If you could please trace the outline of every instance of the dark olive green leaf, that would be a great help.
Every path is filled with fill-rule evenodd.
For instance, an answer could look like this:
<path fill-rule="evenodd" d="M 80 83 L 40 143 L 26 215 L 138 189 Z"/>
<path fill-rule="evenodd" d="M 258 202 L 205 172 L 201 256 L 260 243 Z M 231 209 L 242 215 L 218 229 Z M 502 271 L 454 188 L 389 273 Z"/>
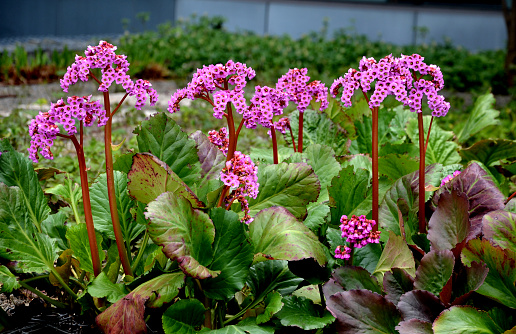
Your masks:
<path fill-rule="evenodd" d="M 366 269 L 369 273 L 373 273 L 381 256 L 382 252 L 382 248 L 380 244 L 372 243 L 374 244 L 368 244 L 361 248 L 355 248 L 354 253 L 353 261 L 353 265 Z"/>
<path fill-rule="evenodd" d="M 113 165 L 113 169 L 116 171 L 119 171 L 123 173 L 128 174 L 131 169 L 131 168 L 133 161 L 133 157 L 136 153 L 131 152 L 122 155 L 117 158 Z"/>
<path fill-rule="evenodd" d="M 114 171 L 114 175 L 115 195 L 120 225 L 123 237 L 126 243 L 129 243 L 140 235 L 145 229 L 145 225 L 137 224 L 133 217 L 131 210 L 136 204 L 129 196 L 127 187 L 128 179 L 126 174 L 118 171 Z M 96 229 L 106 235 L 110 240 L 115 240 L 110 210 L 106 174 L 101 174 L 96 181 L 90 188 L 90 194 L 92 206 L 92 213 Z"/>
<path fill-rule="evenodd" d="M 284 304 L 283 304 L 281 295 L 278 292 L 274 291 L 269 293 L 265 299 L 264 303 L 265 307 L 264 313 L 258 315 L 256 319 L 256 323 L 259 324 L 268 322 L 273 316 L 275 314 L 281 310 Z"/>
<path fill-rule="evenodd" d="M 287 296 L 283 298 L 284 307 L 276 314 L 276 317 L 280 319 L 281 324 L 284 326 L 292 326 L 301 328 L 305 330 L 310 330 L 322 328 L 334 322 L 335 318 L 326 310 L 321 318 L 318 311 L 315 307 L 311 300 L 303 297 Z"/>
<path fill-rule="evenodd" d="M 368 172 L 362 169 L 357 170 L 355 174 L 352 167 L 350 166 L 341 170 L 338 176 L 334 177 L 329 190 L 331 213 L 331 225 L 339 225 L 341 216 L 346 214 L 349 218 L 353 215 L 365 215 L 369 213 L 371 208 L 367 199 L 367 190 L 369 186 L 369 177 Z"/>
<path fill-rule="evenodd" d="M 363 122 L 356 121 L 355 124 L 357 131 L 358 138 L 353 142 L 356 142 L 356 145 L 351 145 L 350 150 L 351 154 L 366 153 L 371 155 L 372 149 L 372 117 L 367 117 L 369 118 L 365 118 Z M 378 145 L 380 153 L 383 145 L 391 141 L 389 137 L 389 124 L 394 117 L 394 113 L 388 112 L 385 110 L 383 110 L 378 113 Z"/>
<path fill-rule="evenodd" d="M 87 290 L 90 295 L 96 298 L 105 298 L 111 303 L 115 303 L 129 293 L 125 288 L 123 284 L 116 284 L 111 281 L 104 272 L 102 272 L 88 285 Z"/>
<path fill-rule="evenodd" d="M 408 156 L 408 155 L 389 154 L 378 158 L 379 173 L 383 174 L 393 181 L 397 180 L 403 176 L 418 170 L 419 166 L 419 162 L 414 158 Z"/>
<path fill-rule="evenodd" d="M 275 260 L 271 260 L 269 261 L 260 262 L 250 267 L 250 273 L 247 279 L 247 283 L 256 299 L 261 297 L 263 299 L 272 291 L 276 291 L 284 296 L 292 293 L 303 280 L 290 272 L 287 261 Z"/>
<path fill-rule="evenodd" d="M 310 166 L 304 163 L 295 163 L 291 164 L 282 163 L 273 165 L 263 165 L 259 166 L 258 171 L 259 193 L 256 199 L 249 199 L 250 216 L 256 215 L 260 210 L 275 206 L 281 206 L 287 209 L 298 219 L 303 219 L 307 213 L 306 205 L 317 200 L 320 190 L 320 182 Z"/>
<path fill-rule="evenodd" d="M 215 229 L 213 223 L 207 214 L 197 209 L 193 209 L 191 203 L 186 199 L 171 192 L 166 192 L 161 195 L 155 200 L 149 203 L 145 214 L 146 218 L 150 220 L 148 227 L 148 232 L 150 237 L 155 244 L 163 247 L 163 251 L 171 260 L 177 260 L 182 270 L 189 275 L 196 278 L 203 279 L 210 277 L 215 277 L 220 273 L 207 268 L 213 259 L 213 253 L 212 246 L 215 236 Z"/>
<path fill-rule="evenodd" d="M 457 136 L 457 143 L 462 144 L 475 134 L 489 126 L 499 124 L 499 120 L 495 119 L 499 116 L 500 112 L 492 108 L 496 102 L 492 93 L 489 92 L 478 97 L 475 102 L 473 108 L 469 114 L 469 116 L 461 130 Z"/>
<path fill-rule="evenodd" d="M 163 274 L 144 283 L 136 287 L 129 295 L 139 295 L 146 299 L 148 298 L 146 306 L 152 308 L 158 308 L 171 301 L 178 295 L 180 289 L 183 287 L 185 279 L 185 275 L 180 272 Z"/>
<path fill-rule="evenodd" d="M 189 186 L 197 183 L 200 178 L 201 169 L 197 153 L 196 144 L 194 140 L 189 138 L 173 120 L 167 113 L 157 113 L 148 120 L 142 122 L 140 127 L 135 129 L 134 133 L 138 135 L 137 139 L 140 152 L 150 152 L 163 162 Z"/>
<path fill-rule="evenodd" d="M 222 272 L 216 277 L 206 279 L 203 283 L 204 293 L 210 298 L 220 300 L 228 300 L 238 291 L 244 287 L 245 283 L 253 257 L 253 248 L 247 238 L 244 225 L 240 222 L 237 214 L 231 211 L 227 211 L 222 208 L 215 208 L 209 213 L 216 231 L 213 246 L 213 262 L 207 267 L 212 270 Z"/>
<path fill-rule="evenodd" d="M 487 139 L 476 142 L 473 146 L 466 149 L 461 150 L 461 156 L 466 161 L 470 161 L 477 160 L 489 167 L 491 166 L 500 164 L 500 161 L 516 157 L 516 141 L 504 139 Z"/>
<path fill-rule="evenodd" d="M 305 226 L 306 226 L 314 232 L 318 230 L 320 226 L 321 226 L 327 222 L 330 213 L 330 209 L 327 205 L 314 203 L 308 205 L 308 214 L 303 222 Z"/>
<path fill-rule="evenodd" d="M 76 225 L 69 227 L 66 233 L 66 237 L 69 241 L 70 247 L 73 251 L 74 256 L 78 259 L 80 264 L 80 268 L 90 273 L 93 273 L 93 266 L 91 258 L 91 252 L 86 224 L 76 224 Z M 97 251 L 99 252 L 99 256 L 101 263 L 105 257 L 105 253 L 103 252 L 101 244 L 103 239 L 101 234 L 95 231 L 97 246 Z"/>
<path fill-rule="evenodd" d="M 67 225 L 65 225 L 66 219 L 67 217 L 65 213 L 60 210 L 58 213 L 50 215 L 41 223 L 42 232 L 52 238 L 56 243 L 57 247 L 61 250 L 66 250 L 68 247 L 68 242 L 66 238 Z"/>
<path fill-rule="evenodd" d="M 38 233 L 32 219 L 32 214 L 27 208 L 25 195 L 22 190 L 17 187 L 9 187 L 4 184 L 0 183 L 0 236 L 0 256 L 11 261 L 17 261 L 17 267 L 23 272 L 32 272 L 41 273 L 54 269 L 54 261 L 58 258 L 56 242 L 47 235 L 42 233 Z"/>
<path fill-rule="evenodd" d="M 431 130 L 430 136 L 426 150 L 425 161 L 427 165 L 438 163 L 445 165 L 455 164 L 460 162 L 461 158 L 458 152 L 458 144 L 452 141 L 454 136 L 453 132 L 444 130 L 439 127 L 434 120 Z M 418 120 L 414 118 L 409 121 L 407 125 L 407 133 L 412 142 L 419 147 L 419 139 Z M 426 142 L 428 130 L 430 124 L 431 116 L 423 116 L 424 130 L 425 135 L 424 137 Z"/>
<path fill-rule="evenodd" d="M 14 290 L 19 289 L 21 286 L 18 281 L 18 278 L 6 267 L 2 265 L 0 265 L 0 292 L 3 293 L 10 293 Z"/>
<path fill-rule="evenodd" d="M 407 274 L 405 270 L 397 268 L 392 268 L 391 271 L 386 272 L 383 279 L 383 289 L 386 294 L 385 298 L 393 303 L 397 306 L 401 296 L 407 292 L 413 290 L 414 286 L 414 278 Z"/>
<path fill-rule="evenodd" d="M 369 272 L 364 269 L 360 267 L 348 266 L 338 267 L 332 274 L 333 279 L 343 287 L 346 291 L 357 289 L 364 289 L 381 294 L 382 292 L 377 280 L 374 276 L 371 276 Z"/>
<path fill-rule="evenodd" d="M 0 156 L 0 182 L 10 187 L 15 186 L 19 187 L 21 198 L 25 204 L 25 210 L 27 210 L 28 217 L 37 228 L 40 233 L 41 223 L 50 214 L 50 209 L 47 204 L 47 201 L 41 188 L 36 172 L 34 171 L 32 162 L 20 153 L 14 151 L 6 139 L 0 141 L 5 148 Z"/>
<path fill-rule="evenodd" d="M 307 147 L 303 154 L 307 157 L 308 161 L 307 161 L 312 167 L 320 182 L 321 190 L 318 200 L 319 203 L 328 200 L 328 186 L 330 186 L 332 179 L 337 176 L 341 168 L 340 164 L 336 161 L 334 150 L 327 146 L 318 144 L 314 144 Z"/>
<path fill-rule="evenodd" d="M 162 317 L 163 321 L 163 328 L 166 334 L 195 334 L 196 332 L 195 327 L 201 326 L 204 321 L 204 316 L 205 308 L 201 302 L 196 299 L 182 299 L 170 306 L 164 313 Z"/>

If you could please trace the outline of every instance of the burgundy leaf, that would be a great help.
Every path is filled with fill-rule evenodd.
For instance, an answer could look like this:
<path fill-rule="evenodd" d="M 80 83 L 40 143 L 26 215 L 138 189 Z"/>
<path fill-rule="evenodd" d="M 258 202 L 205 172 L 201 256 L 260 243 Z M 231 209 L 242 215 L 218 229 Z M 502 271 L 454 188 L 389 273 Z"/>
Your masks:
<path fill-rule="evenodd" d="M 129 294 L 107 309 L 96 318 L 96 322 L 105 334 L 136 334 L 147 333 L 146 324 L 144 320 L 145 302 L 148 297 L 144 298 L 143 296 L 136 294 Z"/>
<path fill-rule="evenodd" d="M 426 322 L 432 323 L 434 320 L 445 308 L 438 298 L 430 292 L 422 290 L 414 290 L 402 295 L 398 304 L 398 308 L 404 320 L 417 319 Z"/>
<path fill-rule="evenodd" d="M 396 326 L 396 330 L 398 330 L 399 334 L 432 334 L 434 333 L 432 329 L 432 323 L 427 322 L 416 319 L 406 320 L 401 322 Z"/>
<path fill-rule="evenodd" d="M 407 292 L 413 290 L 414 280 L 405 270 L 397 268 L 392 268 L 392 270 L 385 273 L 383 280 L 383 289 L 387 294 L 385 298 L 394 304 L 397 305 L 401 296 Z"/>
<path fill-rule="evenodd" d="M 366 290 L 353 290 L 349 291 L 339 292 L 331 296 L 327 301 L 327 308 L 337 319 L 337 327 L 338 333 L 345 334 L 368 333 L 372 332 L 391 333 L 395 333 L 395 327 L 401 319 L 400 313 L 392 303 L 379 294 Z"/>

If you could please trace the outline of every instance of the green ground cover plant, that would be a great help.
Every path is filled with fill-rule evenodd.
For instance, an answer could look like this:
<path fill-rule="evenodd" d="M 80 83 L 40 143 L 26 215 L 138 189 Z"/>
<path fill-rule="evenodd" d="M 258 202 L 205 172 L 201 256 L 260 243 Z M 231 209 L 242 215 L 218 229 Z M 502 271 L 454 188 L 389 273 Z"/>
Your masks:
<path fill-rule="evenodd" d="M 290 68 L 266 85 L 260 82 L 246 89 L 248 82 L 262 74 L 247 64 L 231 60 L 199 65 L 184 87 L 170 94 L 168 109 L 139 122 L 127 149 L 113 143 L 112 119 L 128 95 L 137 97 L 137 110 L 156 103 L 158 98 L 149 81 L 131 79 L 128 57 L 104 40 L 74 59 L 61 80 L 63 91 L 80 81 L 95 80 L 103 99 L 93 102 L 90 97 L 66 96 L 51 105 L 50 110 L 35 114 L 28 127 L 29 143 L 22 147 L 21 132 L 2 130 L 10 136 L 0 140 L 0 287 L 5 294 L 22 288 L 32 291 L 54 308 L 75 308 L 92 317 L 104 333 L 147 333 L 147 323 L 158 324 L 163 333 L 472 333 L 513 333 L 516 329 L 515 184 L 516 142 L 509 138 L 493 138 L 484 134 L 501 122 L 490 91 L 479 96 L 455 133 L 439 126 L 453 108 L 439 92 L 447 80 L 442 70 L 417 54 L 361 58 L 356 69 L 342 70 L 331 87 L 308 76 L 313 69 L 305 67 Z M 177 123 L 192 107 L 208 115 L 216 125 L 207 131 L 186 131 Z M 117 83 L 127 94 L 112 105 L 110 91 Z M 66 152 L 59 142 L 68 143 L 67 161 L 77 161 L 61 168 L 57 155 Z M 263 145 L 254 145 L 253 137 L 267 131 Z M 12 326 L 6 317 L 0 317 L 3 327 Z M 190 107 L 184 107 L 183 100 L 196 100 Z M 101 139 L 86 141 L 92 135 Z"/>

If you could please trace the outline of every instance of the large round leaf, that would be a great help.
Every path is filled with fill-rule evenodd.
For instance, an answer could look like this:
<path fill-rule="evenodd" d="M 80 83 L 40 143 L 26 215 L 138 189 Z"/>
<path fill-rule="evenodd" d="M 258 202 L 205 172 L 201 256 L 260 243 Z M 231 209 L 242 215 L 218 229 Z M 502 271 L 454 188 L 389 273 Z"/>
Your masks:
<path fill-rule="evenodd" d="M 322 245 L 312 231 L 299 221 L 286 209 L 282 207 L 272 207 L 259 212 L 249 227 L 249 234 L 254 246 L 255 258 L 255 262 L 266 259 L 289 260 L 299 260 L 309 258 L 314 258 L 321 265 L 326 264 L 326 257 Z"/>
<path fill-rule="evenodd" d="M 309 330 L 323 328 L 329 324 L 334 322 L 335 318 L 327 311 L 324 312 L 322 318 L 319 314 L 319 312 L 315 307 L 311 300 L 303 297 L 289 296 L 283 298 L 284 307 L 275 315 L 280 319 L 281 324 L 284 326 L 292 326 L 301 328 L 305 330 Z"/>
<path fill-rule="evenodd" d="M 454 306 L 443 312 L 435 321 L 433 325 L 434 334 L 500 334 L 505 331 L 495 323 L 486 312 L 478 310 L 472 307 L 464 306 Z"/>
<path fill-rule="evenodd" d="M 222 272 L 217 277 L 206 279 L 203 283 L 204 293 L 210 298 L 220 300 L 229 300 L 235 293 L 243 288 L 253 259 L 253 249 L 247 238 L 244 225 L 240 221 L 237 214 L 232 211 L 227 211 L 222 208 L 215 208 L 209 213 L 216 230 L 215 239 L 213 245 L 214 253 L 212 262 L 208 267 L 209 269 Z"/>
<path fill-rule="evenodd" d="M 437 251 L 433 250 L 423 257 L 419 266 L 416 272 L 416 278 L 414 284 L 415 289 L 425 290 L 430 292 L 436 296 L 438 296 L 452 275 L 455 261 L 453 254 L 450 250 Z"/>
<path fill-rule="evenodd" d="M 320 190 L 320 182 L 310 166 L 305 163 L 293 163 L 289 164 L 283 163 L 272 165 L 261 165 L 258 170 L 259 193 L 256 199 L 249 199 L 249 203 L 250 215 L 253 216 L 261 210 L 274 206 L 282 206 L 289 210 L 296 218 L 303 219 L 307 214 L 306 204 L 317 200 Z"/>
<path fill-rule="evenodd" d="M 185 273 L 193 277 L 201 279 L 217 276 L 219 272 L 208 269 L 207 267 L 211 262 L 213 258 L 212 244 L 215 237 L 215 229 L 213 224 L 208 215 L 197 209 L 193 209 L 190 202 L 186 199 L 171 192 L 166 192 L 159 196 L 156 200 L 149 203 L 145 215 L 150 221 L 148 228 L 149 235 L 153 242 L 158 245 L 163 246 L 163 251 L 171 260 L 177 260 L 180 267 Z"/>

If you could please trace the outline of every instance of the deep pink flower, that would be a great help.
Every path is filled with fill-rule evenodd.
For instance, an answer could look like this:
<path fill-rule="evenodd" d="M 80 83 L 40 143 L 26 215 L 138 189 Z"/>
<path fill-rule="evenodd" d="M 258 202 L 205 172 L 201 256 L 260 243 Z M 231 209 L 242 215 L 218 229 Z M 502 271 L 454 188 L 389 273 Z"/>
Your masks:
<path fill-rule="evenodd" d="M 373 232 L 373 227 L 377 223 L 373 220 L 369 220 L 363 215 L 359 216 L 353 215 L 350 220 L 346 215 L 343 215 L 340 220 L 341 224 L 340 226 L 342 238 L 345 238 L 348 243 L 355 248 L 360 248 L 370 243 L 379 243 L 380 231 Z M 344 253 L 341 245 L 335 251 L 335 258 L 350 259 L 351 248 L 344 246 Z"/>

